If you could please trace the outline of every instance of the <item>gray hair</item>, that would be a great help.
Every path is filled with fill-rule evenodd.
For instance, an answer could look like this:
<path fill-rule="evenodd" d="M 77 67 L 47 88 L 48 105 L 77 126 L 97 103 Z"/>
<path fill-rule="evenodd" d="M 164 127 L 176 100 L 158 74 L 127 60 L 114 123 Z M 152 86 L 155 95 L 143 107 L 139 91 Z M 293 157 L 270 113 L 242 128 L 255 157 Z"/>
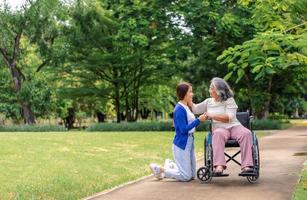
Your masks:
<path fill-rule="evenodd" d="M 221 101 L 225 101 L 229 98 L 230 98 L 234 96 L 234 94 L 227 82 L 221 78 L 216 77 L 211 80 L 211 84 L 213 84 L 216 90 L 218 96 L 220 97 Z"/>

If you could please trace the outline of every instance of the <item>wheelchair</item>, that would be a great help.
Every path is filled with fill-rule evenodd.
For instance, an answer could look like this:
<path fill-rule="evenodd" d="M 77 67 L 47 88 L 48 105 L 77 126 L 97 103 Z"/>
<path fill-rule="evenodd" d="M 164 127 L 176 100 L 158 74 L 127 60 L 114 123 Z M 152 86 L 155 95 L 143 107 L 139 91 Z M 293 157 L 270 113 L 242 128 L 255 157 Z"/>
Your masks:
<path fill-rule="evenodd" d="M 251 121 L 252 117 L 250 117 L 248 112 L 239 112 L 235 115 L 242 125 L 251 130 L 252 134 L 253 142 L 252 149 L 253 165 L 254 163 L 253 171 L 249 173 L 240 173 L 239 176 L 246 177 L 250 183 L 255 183 L 258 181 L 260 174 L 260 159 L 258 141 L 255 133 L 252 129 L 252 125 Z M 204 166 L 199 168 L 197 172 L 197 176 L 199 180 L 205 183 L 209 183 L 212 179 L 212 177 L 229 176 L 229 174 L 215 175 L 213 171 L 213 160 L 212 137 L 212 121 L 210 124 L 210 131 L 204 139 Z M 226 162 L 232 161 L 241 166 L 241 163 L 236 160 L 235 157 L 240 154 L 240 150 L 231 156 L 224 151 L 224 155 L 228 158 Z M 225 144 L 225 148 L 230 147 L 239 147 L 239 143 L 237 141 L 230 138 Z"/>

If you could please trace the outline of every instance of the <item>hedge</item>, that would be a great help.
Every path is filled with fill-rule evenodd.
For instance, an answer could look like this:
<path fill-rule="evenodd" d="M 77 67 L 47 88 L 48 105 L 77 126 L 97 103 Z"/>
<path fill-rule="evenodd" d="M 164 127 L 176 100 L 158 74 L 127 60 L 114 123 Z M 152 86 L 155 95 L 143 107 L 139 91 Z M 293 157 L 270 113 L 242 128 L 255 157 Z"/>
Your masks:
<path fill-rule="evenodd" d="M 173 127 L 172 122 L 168 121 L 170 122 L 132 122 L 110 123 L 97 123 L 90 126 L 85 130 L 88 131 L 173 131 Z M 278 120 L 254 120 L 252 124 L 253 130 L 267 130 L 282 129 L 288 127 L 284 125 L 284 123 Z M 201 124 L 197 127 L 197 131 L 208 131 L 209 129 L 209 122 L 206 122 Z"/>
<path fill-rule="evenodd" d="M 7 125 L 3 126 L 0 126 L 0 132 L 63 132 L 68 130 L 65 127 L 56 125 Z"/>

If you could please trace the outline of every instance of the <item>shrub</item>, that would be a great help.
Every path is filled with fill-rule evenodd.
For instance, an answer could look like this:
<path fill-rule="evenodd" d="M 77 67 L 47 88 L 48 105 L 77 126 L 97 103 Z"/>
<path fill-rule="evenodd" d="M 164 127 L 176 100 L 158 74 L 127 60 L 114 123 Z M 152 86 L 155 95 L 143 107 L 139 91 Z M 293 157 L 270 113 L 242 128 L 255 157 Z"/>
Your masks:
<path fill-rule="evenodd" d="M 252 129 L 255 130 L 271 130 L 282 129 L 287 127 L 289 126 L 285 126 L 283 122 L 279 120 L 265 119 L 261 119 L 259 120 L 253 120 L 252 125 Z"/>
<path fill-rule="evenodd" d="M 65 127 L 56 125 L 6 125 L 4 126 L 0 126 L 0 132 L 60 132 L 67 131 Z"/>
<path fill-rule="evenodd" d="M 277 112 L 273 113 L 270 113 L 268 119 L 277 120 L 284 120 L 288 119 L 288 116 Z"/>
<path fill-rule="evenodd" d="M 174 129 L 171 121 L 167 121 L 169 122 L 132 122 L 112 123 L 97 123 L 87 128 L 86 131 L 173 131 Z M 208 124 L 210 123 L 203 123 L 197 127 L 197 130 L 200 131 L 208 130 Z"/>
<path fill-rule="evenodd" d="M 205 123 L 201 123 L 196 129 L 198 131 L 209 131 L 210 129 L 210 124 L 207 120 Z"/>
<path fill-rule="evenodd" d="M 120 123 L 97 123 L 92 125 L 85 130 L 87 131 L 171 131 L 172 129 L 172 122 L 124 122 Z"/>
<path fill-rule="evenodd" d="M 90 126 L 85 130 L 90 132 L 97 131 L 151 131 L 173 131 L 174 129 L 171 121 L 167 121 L 169 122 L 133 122 L 111 123 L 97 123 Z M 255 130 L 262 130 L 279 129 L 286 128 L 281 121 L 277 120 L 254 120 L 252 126 L 254 131 Z M 206 123 L 202 123 L 195 129 L 198 131 L 209 131 L 209 122 L 204 122 Z"/>

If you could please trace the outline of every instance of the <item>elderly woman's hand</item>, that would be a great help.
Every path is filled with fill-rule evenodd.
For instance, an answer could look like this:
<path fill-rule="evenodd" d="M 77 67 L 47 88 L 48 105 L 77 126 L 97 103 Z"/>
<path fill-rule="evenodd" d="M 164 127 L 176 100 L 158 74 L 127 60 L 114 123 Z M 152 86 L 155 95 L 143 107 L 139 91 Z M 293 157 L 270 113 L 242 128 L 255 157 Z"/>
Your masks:
<path fill-rule="evenodd" d="M 201 115 L 197 118 L 202 122 L 204 122 L 207 118 L 208 117 L 204 114 Z"/>
<path fill-rule="evenodd" d="M 214 119 L 213 118 L 213 114 L 205 112 L 207 113 L 205 113 L 206 115 L 208 120 Z"/>

